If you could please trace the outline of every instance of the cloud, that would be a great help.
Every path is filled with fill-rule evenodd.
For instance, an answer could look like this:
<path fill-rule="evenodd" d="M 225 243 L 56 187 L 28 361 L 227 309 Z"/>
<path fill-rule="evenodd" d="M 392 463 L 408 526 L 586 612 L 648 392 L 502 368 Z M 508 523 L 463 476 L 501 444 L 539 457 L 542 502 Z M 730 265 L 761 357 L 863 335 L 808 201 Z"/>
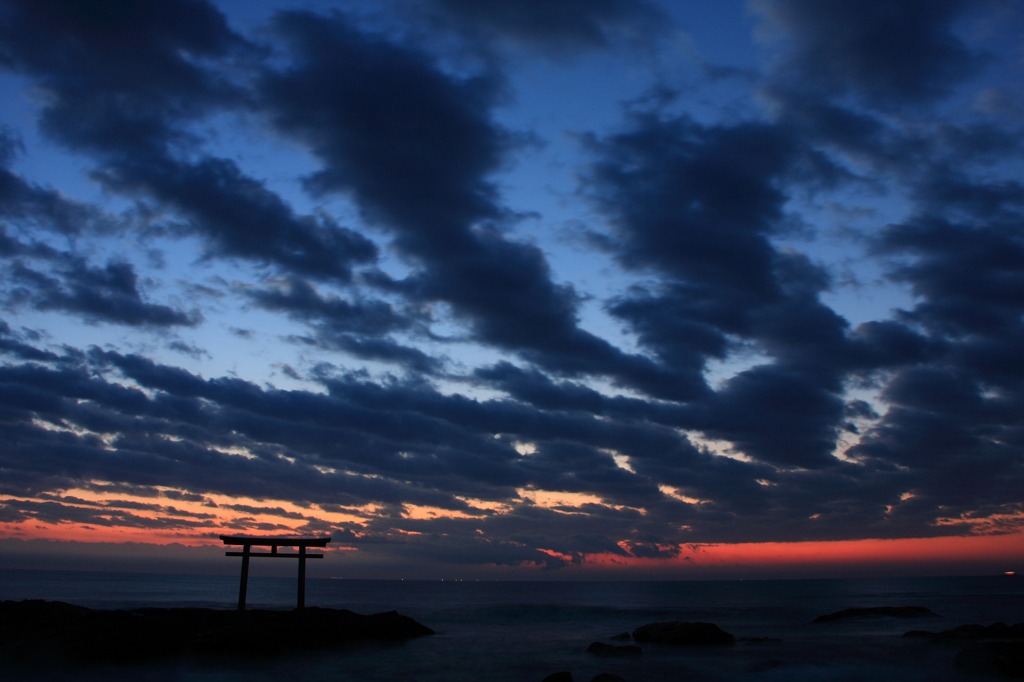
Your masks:
<path fill-rule="evenodd" d="M 38 361 L 53 362 L 58 361 L 62 358 L 51 352 L 42 350 L 24 342 L 23 335 L 16 333 L 6 321 L 0 320 L 0 352 L 27 361 Z"/>
<path fill-rule="evenodd" d="M 404 518 L 399 514 L 366 514 L 358 537 L 347 541 L 362 549 L 444 560 L 446 550 L 468 561 L 537 561 L 537 547 L 576 559 L 539 558 L 552 567 L 579 560 L 590 552 L 610 552 L 624 556 L 671 556 L 671 545 L 691 541 L 753 541 L 767 533 L 778 539 L 893 536 L 955 532 L 955 527 L 934 527 L 934 501 L 897 520 L 883 511 L 912 485 L 924 489 L 926 481 L 906 471 L 845 464 L 818 471 L 793 472 L 701 453 L 670 429 L 643 422 L 537 410 L 506 401 L 476 401 L 398 382 L 389 388 L 348 378 L 324 378 L 328 394 L 265 389 L 231 378 L 204 380 L 183 370 L 116 353 L 93 351 L 90 370 L 72 365 L 52 370 L 30 365 L 1 369 L 4 490 L 20 499 L 33 492 L 88 486 L 90 480 L 120 481 L 125 492 L 154 485 L 187 491 L 190 499 L 216 494 L 291 501 L 305 505 L 422 505 L 469 514 L 469 518 Z M 522 502 L 515 488 L 582 493 L 604 501 L 549 509 Z M 917 470 L 920 465 L 880 446 L 857 453 L 869 461 L 901 461 Z M 19 514 L 51 513 L 71 524 L 82 512 L 14 505 Z M 465 498 L 498 501 L 510 507 L 499 513 L 466 505 Z M 666 483 L 699 502 L 684 502 L 665 495 L 658 487 Z M 1012 497 L 1008 488 L 989 493 L 994 509 Z M 113 368 L 146 391 L 115 384 Z M 521 455 L 512 443 L 534 443 L 532 454 Z M 630 469 L 622 468 L 608 451 L 627 457 Z M 950 493 L 935 490 L 936 499 L 950 500 Z M 477 539 L 476 527 L 484 531 L 488 542 Z M 423 533 L 413 539 L 400 532 Z M 814 513 L 826 520 L 807 521 Z"/>
<path fill-rule="evenodd" d="M 196 359 L 200 359 L 204 357 L 209 357 L 210 354 L 205 349 L 192 345 L 180 340 L 175 340 L 166 345 L 168 349 L 175 351 Z"/>
<path fill-rule="evenodd" d="M 777 250 L 770 239 L 784 230 L 785 185 L 805 164 L 820 162 L 788 126 L 745 122 L 734 126 L 703 126 L 689 119 L 641 111 L 626 132 L 588 142 L 596 158 L 587 182 L 590 195 L 609 216 L 614 231 L 608 243 L 613 254 L 627 268 L 657 275 L 656 289 L 621 296 L 608 310 L 631 325 L 641 342 L 670 366 L 689 369 L 694 384 L 701 385 L 708 360 L 726 358 L 736 338 L 753 343 L 775 361 L 740 373 L 719 390 L 683 410 L 685 425 L 730 442 L 747 455 L 785 466 L 827 466 L 836 463 L 832 456 L 842 415 L 841 382 L 851 353 L 847 322 L 822 303 L 818 295 L 830 285 L 828 274 L 804 257 Z"/>
<path fill-rule="evenodd" d="M 0 517 L 9 522 L 32 521 L 55 524 L 66 523 L 86 524 L 102 527 L 118 527 L 139 528 L 149 530 L 189 530 L 206 526 L 209 515 L 200 515 L 199 520 L 192 520 L 196 515 L 182 512 L 172 508 L 160 507 L 154 508 L 161 513 L 156 517 L 142 516 L 111 506 L 100 508 L 89 506 L 80 506 L 81 500 L 70 500 L 79 504 L 67 504 L 56 501 L 40 501 L 9 499 L 0 504 Z"/>
<path fill-rule="evenodd" d="M 692 83 L 693 92 L 645 81 L 661 94 L 624 105 L 620 121 L 590 107 L 554 155 L 513 168 L 533 124 L 515 102 L 537 55 L 562 57 L 638 41 L 657 52 L 669 21 L 655 2 L 409 2 L 370 18 L 286 10 L 273 15 L 258 44 L 235 30 L 212 4 L 198 0 L 92 4 L 10 0 L 0 11 L 0 65 L 39 92 L 29 109 L 42 136 L 0 133 L 0 295 L 7 312 L 0 333 L 0 513 L 10 523 L 124 528 L 202 536 L 216 520 L 239 532 L 329 532 L 360 552 L 422 564 L 573 566 L 599 553 L 619 561 L 695 558 L 699 543 L 924 537 L 1007 531 L 1021 514 L 1024 383 L 1024 188 L 1016 174 L 1023 138 L 1016 120 L 976 108 L 966 89 L 1002 87 L 961 21 L 988 6 L 971 2 L 819 3 L 779 0 L 755 3 L 763 26 L 781 35 L 760 77 Z M 88 178 L 109 196 L 79 202 L 24 169 L 51 145 L 89 165 Z M 581 182 L 533 226 L 516 211 L 539 195 L 506 191 L 522 172 L 548 174 L 554 166 Z M 600 255 L 556 241 L 557 221 L 569 214 Z M 838 268 L 848 267 L 879 302 L 854 301 Z M 69 340 L 56 315 L 107 325 Z M 261 142 L 252 155 L 223 132 L 235 127 Z M 571 73 L 605 78 L 580 58 Z M 431 17 L 430 38 L 409 17 Z M 307 193 L 299 198 L 280 189 L 292 180 Z"/>
<path fill-rule="evenodd" d="M 501 39 L 512 41 L 552 54 L 559 55 L 582 49 L 606 48 L 623 40 L 637 43 L 664 34 L 668 15 L 657 5 L 639 0 L 561 0 L 546 2 L 535 0 L 434 0 L 426 6 L 445 15 L 470 36 L 482 41 Z"/>
<path fill-rule="evenodd" d="M 67 235 L 74 235 L 91 232 L 109 232 L 116 228 L 117 222 L 89 204 L 70 200 L 55 190 L 32 184 L 10 170 L 10 166 L 14 159 L 23 149 L 24 145 L 13 130 L 0 128 L 0 217 L 13 224 L 29 229 L 37 227 Z"/>
<path fill-rule="evenodd" d="M 889 225 L 879 236 L 875 246 L 882 253 L 904 257 L 891 269 L 890 276 L 911 286 L 920 301 L 912 308 L 900 312 L 902 318 L 936 340 L 928 363 L 902 369 L 894 374 L 882 394 L 890 407 L 879 423 L 867 432 L 853 451 L 859 456 L 879 458 L 913 468 L 919 475 L 914 485 L 919 505 L 942 498 L 949 518 L 968 518 L 979 505 L 990 515 L 1014 510 L 1008 488 L 1020 485 L 1024 477 L 1019 454 L 1024 426 L 1021 420 L 1023 366 L 1016 349 L 1024 338 L 1021 316 L 1021 294 L 1024 290 L 1024 238 L 1014 217 L 1019 205 L 1010 193 L 994 212 L 992 206 L 976 207 L 973 218 L 960 224 L 922 215 L 899 225 Z"/>
<path fill-rule="evenodd" d="M 759 0 L 752 5 L 788 42 L 790 50 L 779 69 L 795 84 L 833 95 L 852 93 L 873 106 L 885 109 L 910 104 L 928 103 L 949 94 L 953 87 L 976 73 L 987 60 L 984 56 L 970 49 L 953 31 L 953 22 L 981 3 L 970 0 L 900 0 L 884 3 L 856 2 L 820 3 L 813 0 Z"/>
<path fill-rule="evenodd" d="M 82 259 L 69 254 L 42 253 L 55 259 L 56 268 L 49 274 L 33 269 L 20 260 L 14 261 L 9 267 L 6 278 L 11 287 L 6 293 L 6 304 L 15 307 L 26 305 L 40 311 L 59 311 L 77 314 L 91 322 L 103 322 L 145 327 L 196 326 L 204 319 L 197 309 L 187 313 L 164 305 L 145 302 L 138 287 L 138 277 L 133 266 L 128 263 L 111 262 L 102 268 L 89 265 Z"/>
<path fill-rule="evenodd" d="M 208 157 L 196 163 L 183 163 L 158 156 L 139 158 L 128 157 L 110 164 L 94 175 L 109 188 L 128 195 L 154 199 L 161 205 L 176 209 L 189 219 L 188 228 L 207 238 L 211 244 L 209 256 L 249 259 L 260 264 L 277 266 L 286 271 L 317 278 L 346 282 L 350 280 L 352 264 L 372 262 L 378 253 L 374 244 L 357 232 L 341 227 L 332 219 L 320 216 L 298 216 L 277 194 L 267 190 L 263 183 L 244 175 L 233 161 Z"/>
<path fill-rule="evenodd" d="M 888 279 L 910 287 L 916 299 L 911 309 L 898 311 L 897 320 L 866 323 L 854 330 L 854 361 L 860 372 L 891 368 L 882 396 L 893 404 L 877 426 L 868 430 L 851 453 L 906 464 L 919 472 L 917 502 L 953 494 L 947 482 L 963 477 L 979 480 L 962 468 L 975 457 L 981 472 L 995 466 L 1011 481 L 1020 473 L 1002 468 L 1010 456 L 999 443 L 1013 443 L 1018 424 L 1004 412 L 1019 399 L 1015 382 L 1020 373 L 1008 347 L 1019 337 L 1019 297 L 1021 189 L 1017 181 L 981 170 L 1020 153 L 1021 131 L 987 121 L 933 121 L 923 107 L 942 100 L 989 62 L 989 57 L 965 43 L 955 23 L 986 5 L 976 2 L 824 4 L 773 0 L 755 5 L 771 28 L 787 39 L 766 92 L 780 105 L 780 122 L 798 127 L 855 162 L 867 160 L 880 177 L 894 177 L 909 186 L 913 202 L 908 219 L 884 227 L 869 239 L 871 255 L 884 259 Z"/>
<path fill-rule="evenodd" d="M 442 362 L 416 348 L 403 345 L 386 336 L 394 332 L 417 332 L 422 336 L 427 336 L 424 321 L 416 318 L 422 316 L 403 314 L 386 302 L 376 300 L 350 301 L 336 296 L 320 294 L 308 281 L 292 278 L 280 287 L 273 289 L 256 289 L 245 293 L 258 307 L 268 310 L 286 312 L 290 318 L 311 325 L 316 333 L 315 342 L 325 348 L 344 351 L 360 358 L 403 365 L 412 371 L 433 374 L 441 370 Z"/>
<path fill-rule="evenodd" d="M 299 216 L 261 181 L 245 176 L 234 161 L 205 155 L 194 161 L 187 160 L 197 141 L 186 125 L 220 109 L 245 105 L 245 90 L 227 80 L 221 72 L 204 66 L 204 59 L 256 57 L 258 50 L 229 29 L 222 14 L 204 0 L 176 0 L 152 6 L 117 1 L 98 11 L 74 4 L 46 1 L 11 3 L 0 27 L 0 48 L 7 66 L 35 78 L 50 100 L 41 115 L 42 131 L 70 149 L 89 153 L 101 163 L 92 176 L 113 191 L 159 203 L 159 211 L 173 210 L 185 216 L 187 229 L 206 238 L 212 256 L 242 258 L 291 270 L 310 276 L 348 281 L 353 263 L 371 262 L 377 251 L 371 241 L 325 217 Z"/>
<path fill-rule="evenodd" d="M 570 286 L 553 283 L 547 260 L 538 247 L 510 239 L 496 228 L 511 216 L 497 203 L 495 189 L 486 176 L 498 168 L 512 138 L 491 120 L 490 109 L 501 83 L 492 73 L 462 80 L 442 73 L 429 55 L 359 33 L 338 17 L 326 18 L 298 11 L 279 14 L 275 26 L 291 43 L 295 63 L 290 69 L 266 73 L 262 86 L 263 100 L 278 129 L 306 144 L 326 166 L 307 180 L 317 192 L 350 192 L 367 219 L 393 232 L 395 249 L 421 267 L 402 282 L 379 275 L 376 284 L 420 301 L 445 301 L 481 342 L 517 352 L 548 369 L 566 373 L 589 372 L 609 375 L 624 383 L 667 396 L 685 394 L 673 374 L 641 357 L 627 355 L 577 326 L 578 297 Z"/>
<path fill-rule="evenodd" d="M 117 0 L 100 8 L 55 0 L 36 2 L 16 0 L 8 2 L 0 31 L 0 42 L 5 65 L 36 77 L 55 97 L 42 115 L 43 126 L 68 144 L 106 152 L 112 148 L 157 148 L 170 134 L 167 116 L 192 116 L 211 104 L 236 95 L 225 81 L 201 66 L 195 58 L 223 57 L 245 43 L 228 28 L 222 16 L 204 0 L 173 0 L 155 7 Z"/>

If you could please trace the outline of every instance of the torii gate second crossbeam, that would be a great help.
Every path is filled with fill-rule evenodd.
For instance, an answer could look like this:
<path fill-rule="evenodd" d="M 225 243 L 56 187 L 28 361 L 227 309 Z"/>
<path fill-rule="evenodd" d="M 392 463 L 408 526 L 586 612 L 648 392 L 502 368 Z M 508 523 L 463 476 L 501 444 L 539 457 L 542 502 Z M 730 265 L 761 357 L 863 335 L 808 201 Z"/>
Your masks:
<path fill-rule="evenodd" d="M 238 610 L 245 611 L 249 558 L 254 557 L 281 558 L 298 558 L 298 575 L 297 608 L 303 610 L 305 598 L 305 559 L 322 559 L 323 553 L 307 554 L 306 547 L 326 547 L 332 538 L 258 537 L 230 536 L 221 535 L 220 539 L 227 545 L 243 545 L 243 552 L 227 551 L 225 556 L 242 556 L 242 562 Z M 250 552 L 252 546 L 271 546 L 271 552 Z M 298 547 L 298 553 L 278 553 L 278 547 Z"/>

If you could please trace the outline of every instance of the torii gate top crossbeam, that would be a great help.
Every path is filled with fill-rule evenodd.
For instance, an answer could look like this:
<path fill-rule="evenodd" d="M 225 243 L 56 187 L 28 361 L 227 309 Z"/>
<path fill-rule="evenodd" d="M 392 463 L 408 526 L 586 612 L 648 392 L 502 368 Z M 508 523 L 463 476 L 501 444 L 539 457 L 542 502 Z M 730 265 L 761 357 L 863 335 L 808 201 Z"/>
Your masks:
<path fill-rule="evenodd" d="M 298 547 L 324 547 L 331 542 L 330 538 L 263 537 L 227 536 L 221 535 L 220 539 L 227 545 L 273 546 Z"/>

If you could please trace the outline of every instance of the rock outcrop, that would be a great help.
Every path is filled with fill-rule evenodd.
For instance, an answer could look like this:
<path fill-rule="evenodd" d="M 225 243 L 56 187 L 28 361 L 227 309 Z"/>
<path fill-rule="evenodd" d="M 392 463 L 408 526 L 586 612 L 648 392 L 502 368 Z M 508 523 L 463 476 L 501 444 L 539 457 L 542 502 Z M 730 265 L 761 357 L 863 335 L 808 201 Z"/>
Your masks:
<path fill-rule="evenodd" d="M 643 652 L 640 647 L 633 645 L 612 645 L 600 642 L 593 642 L 587 647 L 587 652 L 601 656 L 614 657 L 635 656 L 639 655 Z"/>
<path fill-rule="evenodd" d="M 547 676 L 541 682 L 574 682 L 570 671 L 560 671 Z"/>
<path fill-rule="evenodd" d="M 1010 679 L 1024 679 L 1024 642 L 1018 641 L 989 641 L 966 646 L 954 659 L 954 665 L 959 672 L 975 675 L 987 675 Z"/>
<path fill-rule="evenodd" d="M 254 657 L 272 656 L 287 650 L 309 650 L 326 649 L 361 640 L 399 641 L 435 633 L 432 629 L 396 612 L 361 615 L 345 609 L 309 608 L 291 611 L 250 610 L 241 612 L 198 608 L 146 608 L 131 610 L 95 610 L 59 602 L 27 600 L 21 602 L 7 601 L 0 603 L 0 644 L 12 657 L 28 660 L 42 656 L 45 660 L 62 659 L 75 663 L 138 663 L 156 658 L 185 653 Z"/>
<path fill-rule="evenodd" d="M 962 625 L 952 629 L 938 632 L 919 630 L 908 631 L 901 636 L 905 638 L 921 638 L 939 642 L 977 641 L 983 639 L 1024 639 L 1024 623 L 1020 623 L 1010 626 L 1001 622 L 988 626 L 977 624 Z"/>
<path fill-rule="evenodd" d="M 722 630 L 716 625 L 711 623 L 671 621 L 647 624 L 633 631 L 633 641 L 686 646 L 699 645 L 731 645 L 735 643 L 735 636 Z"/>

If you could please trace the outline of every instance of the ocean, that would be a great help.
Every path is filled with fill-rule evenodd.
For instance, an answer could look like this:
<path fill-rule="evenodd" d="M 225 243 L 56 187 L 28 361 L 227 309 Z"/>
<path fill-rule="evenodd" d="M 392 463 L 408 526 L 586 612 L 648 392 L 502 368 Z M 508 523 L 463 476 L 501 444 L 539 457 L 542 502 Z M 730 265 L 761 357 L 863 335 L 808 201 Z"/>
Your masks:
<path fill-rule="evenodd" d="M 7 671 L 9 680 L 45 679 L 170 681 L 307 682 L 471 682 L 539 682 L 556 671 L 570 671 L 575 682 L 588 682 L 602 671 L 617 674 L 629 682 L 724 681 L 774 682 L 892 680 L 901 682 L 969 680 L 952 668 L 959 648 L 899 637 L 908 629 L 945 630 L 967 623 L 1024 622 L 1024 577 L 982 576 L 877 579 L 623 582 L 526 582 L 307 579 L 306 604 L 369 613 L 396 610 L 434 629 L 438 634 L 398 644 L 360 644 L 325 653 L 286 656 L 243 663 L 184 658 L 167 660 L 137 668 L 110 666 L 65 674 L 42 663 L 38 670 Z M 47 571 L 0 570 L 0 600 L 58 600 L 93 608 L 126 609 L 148 606 L 235 608 L 238 577 Z M 671 620 L 711 622 L 737 637 L 774 638 L 782 642 L 740 643 L 730 647 L 677 647 L 642 644 L 643 654 L 633 658 L 603 658 L 585 652 L 590 642 L 625 643 L 610 638 L 648 623 Z M 294 607 L 296 584 L 293 578 L 250 577 L 248 593 L 249 608 L 288 609 Z M 925 606 L 942 618 L 904 620 L 893 618 L 810 623 L 816 617 L 850 607 Z"/>

